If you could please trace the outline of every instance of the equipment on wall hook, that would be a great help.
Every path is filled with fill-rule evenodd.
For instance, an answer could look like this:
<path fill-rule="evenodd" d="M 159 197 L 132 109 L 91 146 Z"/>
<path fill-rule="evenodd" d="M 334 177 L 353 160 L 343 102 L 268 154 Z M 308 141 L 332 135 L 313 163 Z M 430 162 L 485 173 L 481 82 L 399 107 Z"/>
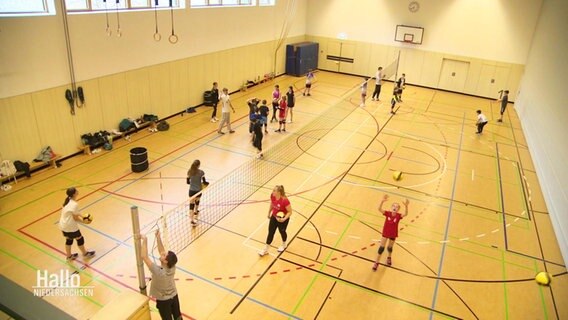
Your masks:
<path fill-rule="evenodd" d="M 108 9 L 107 4 L 107 0 L 103 0 L 105 7 L 106 25 L 106 35 L 110 37 L 112 35 L 112 31 L 109 24 Z"/>
<path fill-rule="evenodd" d="M 75 111 L 74 106 L 75 99 L 74 99 L 72 91 L 69 89 L 68 88 L 65 92 L 65 97 L 68 102 L 70 107 L 70 111 L 72 115 L 75 115 Z"/>
<path fill-rule="evenodd" d="M 172 32 L 170 36 L 169 37 L 169 42 L 173 44 L 176 44 L 178 41 L 178 37 L 175 33 L 174 28 L 173 9 L 173 0 L 169 0 L 170 11 L 172 28 Z"/>
<path fill-rule="evenodd" d="M 121 37 L 122 35 L 120 24 L 119 9 L 120 0 L 116 0 L 116 7 L 117 25 L 117 37 Z"/>
<path fill-rule="evenodd" d="M 80 85 L 77 89 L 77 93 L 75 101 L 77 107 L 83 107 L 85 104 L 85 98 L 83 89 Z"/>
<path fill-rule="evenodd" d="M 159 2 L 159 0 L 155 0 L 155 4 L 154 8 L 155 14 L 155 32 L 153 36 L 155 41 L 160 41 L 161 39 L 161 35 L 158 30 L 158 22 L 157 13 L 157 9 Z"/>

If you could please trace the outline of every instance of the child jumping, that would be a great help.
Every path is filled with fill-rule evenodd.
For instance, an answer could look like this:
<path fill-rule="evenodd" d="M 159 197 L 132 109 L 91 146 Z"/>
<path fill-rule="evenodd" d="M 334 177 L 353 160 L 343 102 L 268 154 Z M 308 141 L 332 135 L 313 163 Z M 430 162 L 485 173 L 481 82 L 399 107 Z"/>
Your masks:
<path fill-rule="evenodd" d="M 386 211 L 382 208 L 384 203 L 388 200 L 389 196 L 385 194 L 382 201 L 381 201 L 378 209 L 385 217 L 385 222 L 383 227 L 382 236 L 379 248 L 377 257 L 373 265 L 372 270 L 375 271 L 377 270 L 381 256 L 384 251 L 387 240 L 389 240 L 387 249 L 388 253 L 387 261 L 387 265 L 390 266 L 392 265 L 391 254 L 392 256 L 393 247 L 397 237 L 398 237 L 398 227 L 399 221 L 403 218 L 408 214 L 408 210 L 409 200 L 407 199 L 403 201 L 404 209 L 404 213 L 402 214 L 399 213 L 400 205 L 397 203 L 393 203 L 391 207 L 391 211 Z"/>

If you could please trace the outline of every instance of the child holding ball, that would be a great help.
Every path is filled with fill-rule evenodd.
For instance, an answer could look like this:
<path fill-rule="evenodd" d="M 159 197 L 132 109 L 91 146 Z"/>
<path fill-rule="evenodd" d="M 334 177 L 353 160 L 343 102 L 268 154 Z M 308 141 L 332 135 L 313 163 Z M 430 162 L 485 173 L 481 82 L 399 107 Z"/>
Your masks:
<path fill-rule="evenodd" d="M 397 237 L 398 237 L 398 227 L 399 221 L 403 218 L 408 214 L 408 210 L 409 200 L 407 199 L 403 201 L 404 209 L 404 213 L 402 214 L 399 213 L 400 205 L 397 203 L 393 203 L 391 207 L 391 211 L 383 210 L 383 204 L 388 200 L 389 196 L 385 194 L 382 201 L 381 201 L 378 209 L 385 217 L 385 222 L 383 227 L 382 236 L 380 243 L 376 260 L 372 267 L 373 271 L 376 271 L 379 265 L 380 258 L 385 249 L 385 245 L 388 238 L 388 243 L 387 252 L 388 250 L 387 264 L 388 266 L 392 265 L 391 254 L 392 256 L 393 247 Z"/>
<path fill-rule="evenodd" d="M 283 252 L 286 248 L 287 235 L 286 231 L 292 211 L 290 202 L 286 196 L 283 185 L 276 185 L 272 192 L 270 205 L 268 213 L 268 219 L 270 219 L 267 238 L 265 248 L 259 252 L 260 257 L 268 254 L 269 247 L 273 240 L 277 228 L 281 235 L 283 243 L 278 249 L 278 252 Z"/>

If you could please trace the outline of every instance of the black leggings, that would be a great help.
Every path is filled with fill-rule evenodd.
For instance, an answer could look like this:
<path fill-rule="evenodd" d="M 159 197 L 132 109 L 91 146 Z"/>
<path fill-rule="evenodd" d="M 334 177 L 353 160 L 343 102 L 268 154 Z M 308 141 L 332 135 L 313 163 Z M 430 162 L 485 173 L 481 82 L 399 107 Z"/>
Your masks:
<path fill-rule="evenodd" d="M 277 229 L 278 229 L 282 238 L 282 241 L 286 242 L 287 238 L 287 235 L 286 230 L 290 219 L 289 218 L 287 219 L 283 222 L 278 222 L 274 216 L 271 216 L 269 224 L 269 230 L 266 242 L 266 244 L 271 244 L 273 240 L 276 230 Z"/>
<path fill-rule="evenodd" d="M 215 118 L 217 113 L 217 108 L 218 102 L 214 102 L 213 105 L 213 109 L 211 118 Z"/>
<path fill-rule="evenodd" d="M 177 295 L 172 298 L 167 300 L 156 300 L 156 306 L 159 311 L 162 320 L 170 320 L 174 319 L 175 320 L 182 319 L 180 305 L 178 295 Z"/>
<path fill-rule="evenodd" d="M 380 99 L 379 98 L 379 97 L 381 89 L 381 85 L 375 85 L 375 89 L 373 93 L 372 98 Z"/>

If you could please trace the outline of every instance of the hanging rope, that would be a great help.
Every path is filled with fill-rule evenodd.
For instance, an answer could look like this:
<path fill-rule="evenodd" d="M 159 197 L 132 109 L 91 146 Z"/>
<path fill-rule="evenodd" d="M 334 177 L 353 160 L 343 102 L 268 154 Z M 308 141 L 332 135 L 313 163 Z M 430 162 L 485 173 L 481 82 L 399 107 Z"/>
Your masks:
<path fill-rule="evenodd" d="M 117 25 L 117 37 L 121 37 L 122 35 L 120 24 L 119 9 L 120 0 L 116 0 L 116 7 Z"/>
<path fill-rule="evenodd" d="M 103 0 L 105 7 L 106 25 L 106 35 L 110 37 L 112 35 L 112 31 L 110 27 L 109 21 L 108 12 L 107 0 Z"/>
<path fill-rule="evenodd" d="M 171 21 L 172 29 L 171 34 L 169 37 L 169 42 L 173 44 L 176 44 L 178 41 L 178 37 L 175 33 L 174 28 L 173 7 L 173 0 L 169 0 L 170 12 L 171 17 Z"/>
<path fill-rule="evenodd" d="M 157 8 L 159 3 L 159 0 L 155 0 L 154 13 L 155 11 L 155 32 L 153 36 L 154 40 L 156 41 L 160 41 L 161 39 L 161 34 L 159 33 L 158 26 Z"/>

